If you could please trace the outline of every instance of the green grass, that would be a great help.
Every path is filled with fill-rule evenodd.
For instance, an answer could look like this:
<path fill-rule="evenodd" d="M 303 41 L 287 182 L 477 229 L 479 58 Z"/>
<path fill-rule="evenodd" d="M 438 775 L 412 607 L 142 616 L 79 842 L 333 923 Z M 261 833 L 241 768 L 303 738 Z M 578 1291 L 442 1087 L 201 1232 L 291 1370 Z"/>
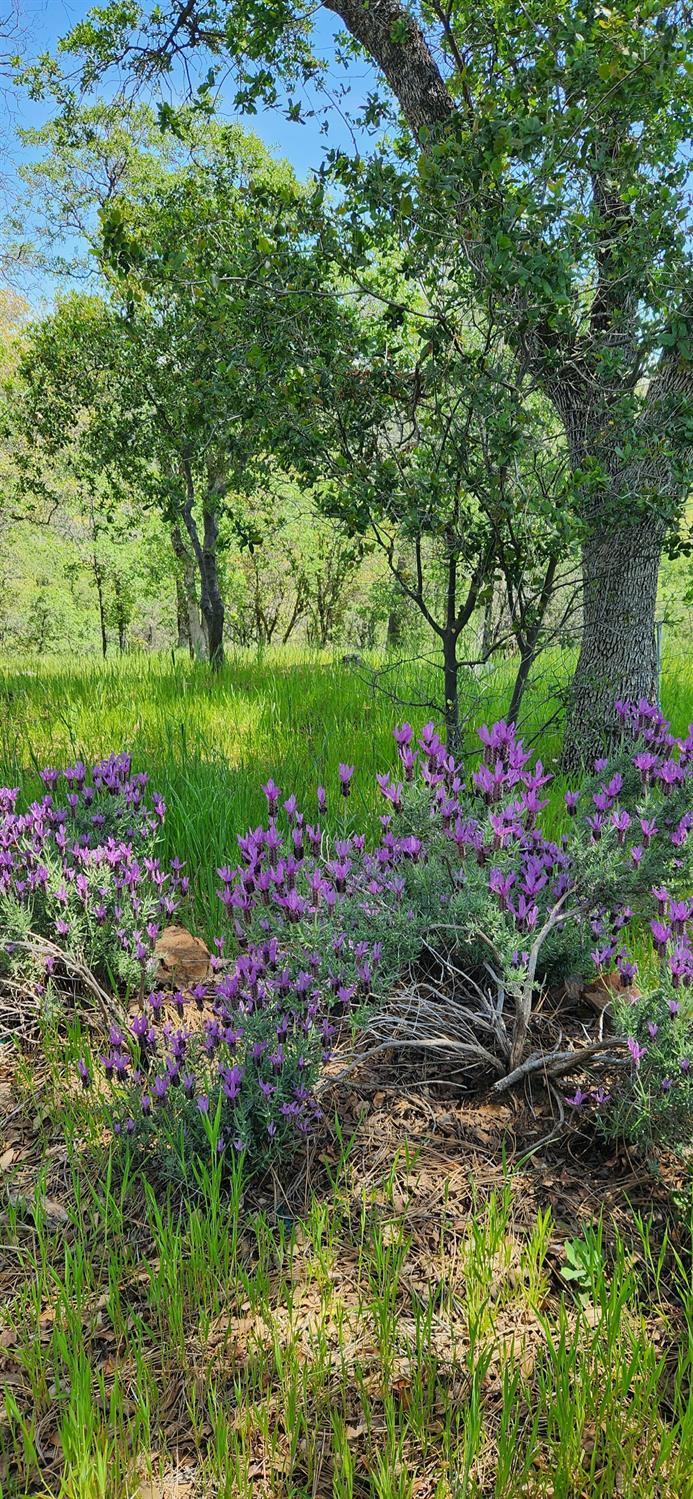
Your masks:
<path fill-rule="evenodd" d="M 583 1225 L 569 1245 L 557 1242 L 550 1210 L 526 1215 L 521 1175 L 479 1193 L 459 1163 L 431 1205 L 430 1165 L 404 1142 L 388 1161 L 352 1162 L 347 1141 L 307 1198 L 300 1222 L 244 1204 L 240 1175 L 229 1199 L 222 1194 L 218 1161 L 201 1166 L 197 1199 L 186 1204 L 78 1153 L 67 1169 L 65 1223 L 51 1227 L 43 1176 L 26 1211 L 9 1208 L 3 1232 L 4 1296 L 0 1325 L 5 1375 L 0 1401 L 0 1499 L 132 1499 L 137 1494 L 177 1494 L 170 1469 L 194 1474 L 194 1499 L 328 1499 L 566 1499 L 623 1494 L 632 1499 L 689 1499 L 693 1491 L 693 1287 L 690 1274 L 691 1218 L 678 1251 L 635 1220 L 628 1243 L 617 1231 L 606 1237 L 601 1221 Z M 86 1129 L 81 1100 L 71 1104 L 63 1089 L 53 1102 L 63 1129 Z M 26 1105 L 35 1105 L 35 1078 L 26 1077 Z"/>
<path fill-rule="evenodd" d="M 333 654 L 312 654 L 286 649 L 231 657 L 218 677 L 182 657 L 138 655 L 115 661 L 50 659 L 0 663 L 0 784 L 21 784 L 31 795 L 39 792 L 38 769 L 47 763 L 61 765 L 78 755 L 88 762 L 113 750 L 130 749 L 138 769 L 146 769 L 168 803 L 164 853 L 185 858 L 192 873 L 196 922 L 211 936 L 214 925 L 215 868 L 233 853 L 237 833 L 258 822 L 267 810 L 260 786 L 271 774 L 287 795 L 293 790 L 312 813 L 316 786 L 321 781 L 336 805 L 338 762 L 355 763 L 354 805 L 372 819 L 379 804 L 374 774 L 392 764 L 392 725 L 407 716 L 417 725 L 432 715 L 428 705 L 439 693 L 438 673 L 426 662 L 381 670 L 379 690 Z M 571 658 L 555 655 L 527 700 L 522 730 L 530 740 L 549 722 L 537 741 L 546 764 L 555 764 L 560 750 L 560 694 L 569 679 Z M 463 712 L 471 728 L 503 713 L 509 699 L 514 666 L 510 662 L 488 677 L 468 677 L 463 684 Z M 662 700 L 678 731 L 693 717 L 693 660 L 673 653 L 665 663 Z M 553 793 L 557 817 L 560 813 L 563 786 L 558 782 Z"/>

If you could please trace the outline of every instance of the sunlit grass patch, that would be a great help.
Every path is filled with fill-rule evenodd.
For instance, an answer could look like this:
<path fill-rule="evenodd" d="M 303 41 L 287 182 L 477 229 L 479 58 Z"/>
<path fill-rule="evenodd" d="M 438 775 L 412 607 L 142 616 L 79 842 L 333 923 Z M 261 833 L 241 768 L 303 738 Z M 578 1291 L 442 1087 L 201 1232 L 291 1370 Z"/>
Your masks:
<path fill-rule="evenodd" d="M 438 673 L 428 660 L 388 664 L 374 659 L 362 669 L 345 665 L 338 653 L 312 653 L 288 649 L 231 655 L 218 676 L 182 657 L 135 655 L 111 661 L 50 659 L 0 664 L 0 784 L 21 785 L 28 794 L 40 794 L 39 766 L 62 765 L 79 756 L 88 763 L 114 750 L 128 749 L 166 799 L 168 809 L 162 849 L 164 860 L 176 854 L 186 860 L 192 878 L 195 922 L 210 937 L 215 934 L 216 868 L 235 853 L 237 834 L 261 821 L 267 807 L 260 786 L 271 775 L 287 795 L 294 791 L 308 814 L 314 814 L 316 785 L 324 784 L 328 791 L 327 827 L 331 827 L 338 798 L 337 767 L 343 759 L 357 767 L 351 796 L 362 823 L 375 820 L 380 809 L 375 774 L 393 763 L 392 726 L 406 716 L 419 725 L 432 715 L 428 704 L 439 695 Z M 572 656 L 553 652 L 523 709 L 523 731 L 530 740 L 545 726 L 537 743 L 546 765 L 553 768 L 560 749 L 561 695 L 569 681 Z M 514 668 L 511 661 L 482 676 L 469 673 L 462 685 L 464 715 L 470 724 L 468 750 L 476 748 L 475 726 L 503 714 L 509 700 Z M 672 654 L 664 663 L 663 702 L 678 732 L 693 718 L 693 665 L 687 656 Z M 558 833 L 564 824 L 563 793 L 566 784 L 559 775 L 551 790 L 546 832 Z"/>

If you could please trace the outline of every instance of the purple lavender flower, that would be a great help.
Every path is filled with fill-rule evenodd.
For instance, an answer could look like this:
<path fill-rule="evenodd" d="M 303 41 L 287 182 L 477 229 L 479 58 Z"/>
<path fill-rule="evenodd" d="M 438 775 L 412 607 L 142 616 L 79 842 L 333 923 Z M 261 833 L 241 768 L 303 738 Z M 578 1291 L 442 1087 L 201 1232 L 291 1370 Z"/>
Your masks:
<path fill-rule="evenodd" d="M 269 812 L 270 816 L 274 816 L 278 807 L 281 794 L 280 788 L 275 783 L 271 777 L 266 784 L 261 788 L 267 799 Z"/>
<path fill-rule="evenodd" d="M 648 751 L 637 753 L 633 758 L 633 764 L 639 770 L 642 780 L 644 786 L 648 785 L 652 775 L 658 764 L 657 756 Z"/>
<path fill-rule="evenodd" d="M 400 757 L 405 776 L 405 780 L 410 783 L 413 779 L 413 775 L 416 762 L 416 753 L 409 748 L 402 748 L 400 751 Z"/>
<path fill-rule="evenodd" d="M 669 919 L 674 935 L 681 936 L 685 933 L 686 924 L 693 914 L 693 904 L 687 901 L 678 901 L 671 899 L 669 903 Z"/>
<path fill-rule="evenodd" d="M 341 793 L 344 798 L 349 797 L 351 786 L 351 782 L 355 768 L 344 763 L 340 763 L 338 769 Z"/>
<path fill-rule="evenodd" d="M 611 817 L 611 821 L 617 833 L 617 840 L 620 845 L 624 845 L 627 831 L 630 826 L 631 820 L 629 813 L 624 809 L 619 809 L 612 812 Z"/>
<path fill-rule="evenodd" d="M 621 985 L 624 988 L 630 987 L 637 975 L 638 970 L 637 963 L 629 960 L 626 956 L 622 955 L 617 958 L 616 963 L 619 972 Z"/>
<path fill-rule="evenodd" d="M 157 1075 L 154 1080 L 152 1090 L 155 1102 L 160 1106 L 164 1103 L 168 1090 L 170 1080 L 168 1076 Z"/>
<path fill-rule="evenodd" d="M 489 890 L 498 896 L 501 909 L 509 910 L 509 896 L 512 886 L 515 882 L 516 876 L 512 870 L 506 873 L 495 867 L 489 874 Z"/>
<path fill-rule="evenodd" d="M 689 986 L 693 980 L 693 952 L 690 948 L 679 943 L 669 957 L 669 968 L 673 986 L 676 990 L 682 985 Z"/>
<path fill-rule="evenodd" d="M 656 775 L 662 786 L 665 795 L 669 796 L 675 787 L 684 779 L 685 773 L 682 767 L 675 760 L 667 760 L 657 770 Z"/>
<path fill-rule="evenodd" d="M 671 939 L 671 927 L 653 918 L 650 922 L 650 926 L 656 950 L 659 956 L 663 958 L 666 954 L 668 944 Z"/>
<path fill-rule="evenodd" d="M 658 913 L 661 918 L 666 914 L 669 899 L 669 893 L 665 886 L 653 887 L 651 892 L 658 905 Z"/>

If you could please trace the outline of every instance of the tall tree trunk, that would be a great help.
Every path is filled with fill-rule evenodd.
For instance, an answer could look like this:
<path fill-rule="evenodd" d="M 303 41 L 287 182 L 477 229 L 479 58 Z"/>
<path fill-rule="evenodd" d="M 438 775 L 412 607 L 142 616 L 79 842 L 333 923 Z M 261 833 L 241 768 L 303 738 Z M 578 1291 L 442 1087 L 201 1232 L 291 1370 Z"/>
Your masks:
<path fill-rule="evenodd" d="M 297 583 L 294 605 L 287 624 L 282 636 L 282 644 L 286 644 L 304 611 L 304 585 L 303 581 L 300 577 Z"/>
<path fill-rule="evenodd" d="M 386 636 L 386 650 L 393 650 L 399 645 L 401 637 L 400 618 L 399 613 L 394 603 L 388 613 Z"/>
<path fill-rule="evenodd" d="M 207 643 L 204 628 L 201 620 L 196 588 L 195 563 L 186 546 L 177 523 L 171 527 L 171 541 L 173 550 L 180 569 L 176 582 L 177 609 L 178 615 L 178 644 L 188 648 L 192 658 L 203 659 L 207 653 Z"/>
<path fill-rule="evenodd" d="M 203 553 L 206 583 L 207 605 L 205 615 L 210 663 L 214 670 L 219 670 L 223 664 L 224 655 L 223 638 L 225 611 L 219 583 L 217 542 L 218 538 L 218 521 L 214 501 L 206 499 L 203 505 Z"/>
<path fill-rule="evenodd" d="M 192 657 L 192 646 L 187 609 L 187 603 L 182 578 L 177 574 L 175 580 L 176 602 L 177 649 L 188 649 Z"/>
<path fill-rule="evenodd" d="M 571 770 L 605 752 L 617 742 L 619 728 L 614 706 L 616 699 L 655 699 L 657 690 L 657 667 L 654 629 L 659 566 L 664 532 L 660 519 L 650 516 L 637 525 L 624 525 L 619 532 L 610 526 L 597 528 L 583 546 L 582 571 L 583 631 L 581 648 L 573 682 L 563 757 L 564 769 Z"/>
<path fill-rule="evenodd" d="M 488 662 L 492 652 L 494 633 L 494 623 L 493 616 L 495 596 L 495 590 L 492 586 L 490 590 L 484 606 L 481 640 L 481 648 L 480 653 L 483 661 Z"/>
<path fill-rule="evenodd" d="M 446 628 L 442 636 L 444 680 L 446 744 L 451 754 L 458 754 L 460 738 L 457 647 L 458 633 L 454 626 Z"/>
<path fill-rule="evenodd" d="M 203 524 L 203 538 L 201 542 L 194 514 L 195 491 L 192 469 L 188 460 L 183 457 L 182 466 L 186 489 L 186 497 L 182 509 L 182 514 L 195 557 L 200 578 L 200 607 L 205 626 L 210 663 L 215 671 L 223 665 L 223 648 L 224 606 L 219 584 L 217 549 L 218 533 L 218 522 L 213 485 L 206 492 L 202 502 Z"/>
<path fill-rule="evenodd" d="M 386 638 L 386 649 L 394 649 L 400 646 L 402 640 L 403 624 L 401 601 L 393 601 L 388 614 Z M 402 576 L 406 575 L 407 563 L 406 556 L 399 554 L 396 565 L 396 572 Z"/>
<path fill-rule="evenodd" d="M 125 653 L 127 632 L 127 613 L 119 576 L 115 574 L 113 582 L 115 602 L 115 611 L 119 651 L 121 655 Z"/>
<path fill-rule="evenodd" d="M 93 560 L 93 570 L 97 594 L 102 652 L 102 656 L 106 660 L 108 645 L 108 641 L 105 611 L 105 605 L 103 589 L 103 572 L 95 554 Z"/>
<path fill-rule="evenodd" d="M 679 505 L 691 459 L 684 418 L 693 398 L 693 368 L 668 348 L 663 351 L 639 416 L 628 436 L 632 457 L 621 459 L 618 442 L 627 435 L 609 429 L 601 399 L 575 399 L 574 391 L 555 390 L 553 398 L 565 424 L 573 466 L 578 474 L 593 465 L 606 477 L 603 492 L 585 496 L 583 515 L 587 529 L 582 549 L 582 644 L 574 678 L 562 762 L 569 771 L 615 746 L 619 735 L 614 705 L 617 699 L 657 698 L 655 623 L 659 566 L 668 526 Z"/>

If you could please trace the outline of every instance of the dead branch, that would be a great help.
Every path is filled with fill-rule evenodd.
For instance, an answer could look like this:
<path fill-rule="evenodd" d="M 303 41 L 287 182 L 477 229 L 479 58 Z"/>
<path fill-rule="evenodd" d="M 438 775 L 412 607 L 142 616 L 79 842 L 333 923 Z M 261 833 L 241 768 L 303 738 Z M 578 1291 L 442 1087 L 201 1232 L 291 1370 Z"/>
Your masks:
<path fill-rule="evenodd" d="M 90 994 L 107 1023 L 111 1025 L 115 1019 L 124 1024 L 127 1018 L 124 1006 L 118 997 L 109 993 L 103 988 L 94 974 L 85 962 L 66 952 L 50 940 L 31 931 L 25 939 L 14 939 L 14 946 L 25 948 L 29 951 L 38 955 L 51 958 L 60 964 L 71 977 Z M 20 989 L 22 997 L 26 1002 L 27 992 L 27 985 L 18 985 L 14 980 L 14 985 Z"/>
<path fill-rule="evenodd" d="M 515 993 L 515 1017 L 510 1054 L 510 1067 L 511 1071 L 519 1065 L 531 1016 L 537 964 L 540 951 L 544 941 L 552 929 L 567 917 L 561 911 L 569 892 L 566 891 L 550 912 L 546 922 L 537 935 L 531 950 L 525 980 Z"/>
<path fill-rule="evenodd" d="M 547 1081 L 584 1067 L 588 1063 L 597 1058 L 606 1065 L 619 1066 L 624 1065 L 624 1057 L 613 1054 L 623 1052 L 628 1046 L 625 1038 L 614 1037 L 607 1041 L 598 1041 L 576 1050 L 553 1051 L 548 1053 L 534 1053 L 508 1073 L 493 1084 L 494 1092 L 501 1093 L 514 1086 L 533 1073 L 542 1072 Z"/>

